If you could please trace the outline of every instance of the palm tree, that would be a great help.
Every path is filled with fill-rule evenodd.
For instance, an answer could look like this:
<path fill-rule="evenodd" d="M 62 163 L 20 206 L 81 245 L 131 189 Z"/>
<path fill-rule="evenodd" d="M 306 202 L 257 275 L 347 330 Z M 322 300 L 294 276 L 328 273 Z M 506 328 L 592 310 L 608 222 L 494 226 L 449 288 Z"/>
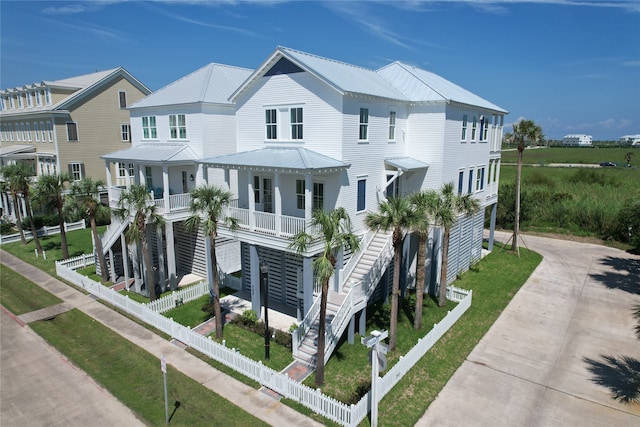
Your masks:
<path fill-rule="evenodd" d="M 378 212 L 372 213 L 368 213 L 365 218 L 365 223 L 367 227 L 373 230 L 383 230 L 386 232 L 393 229 L 392 239 L 392 243 L 394 250 L 394 267 L 392 291 L 391 313 L 389 335 L 390 342 L 389 346 L 392 351 L 396 349 L 399 299 L 399 287 L 403 239 L 405 231 L 413 228 L 419 217 L 418 213 L 405 197 L 397 197 L 380 202 L 378 208 Z"/>
<path fill-rule="evenodd" d="M 72 179 L 68 173 L 63 173 L 59 175 L 43 175 L 39 177 L 34 187 L 33 195 L 34 199 L 43 204 L 51 211 L 57 213 L 60 230 L 61 247 L 63 259 L 68 259 L 69 255 L 65 229 L 64 226 L 65 221 L 64 216 L 64 208 L 65 200 L 63 193 L 66 183 L 70 183 Z"/>
<path fill-rule="evenodd" d="M 133 217 L 132 221 L 124 236 L 128 243 L 136 242 L 140 242 L 141 246 L 145 269 L 145 280 L 150 301 L 156 300 L 155 282 L 155 278 L 152 259 L 147 236 L 147 225 L 161 226 L 164 222 L 163 218 L 156 212 L 156 206 L 153 202 L 151 194 L 144 185 L 132 185 L 130 188 L 122 192 L 118 201 L 117 207 L 114 211 L 114 215 L 123 220 L 128 220 Z"/>
<path fill-rule="evenodd" d="M 411 196 L 410 201 L 416 209 L 419 216 L 415 225 L 411 228 L 417 233 L 419 241 L 418 245 L 417 262 L 416 287 L 416 303 L 414 321 L 414 329 L 420 329 L 422 320 L 422 309 L 425 283 L 425 271 L 426 249 L 430 223 L 434 220 L 432 218 L 438 198 L 438 193 L 432 190 L 415 193 Z"/>
<path fill-rule="evenodd" d="M 545 138 L 540 127 L 531 120 L 521 120 L 513 125 L 513 140 L 517 143 L 518 157 L 516 176 L 515 216 L 514 229 L 514 233 L 512 239 L 512 252 L 519 253 L 518 243 L 518 239 L 520 224 L 520 194 L 521 180 L 522 158 L 526 143 L 536 142 Z"/>
<path fill-rule="evenodd" d="M 479 209 L 479 201 L 473 197 L 471 193 L 463 195 L 459 195 L 454 192 L 454 187 L 453 183 L 447 183 L 442 186 L 435 204 L 433 213 L 436 224 L 443 227 L 444 231 L 442 243 L 442 262 L 440 282 L 439 286 L 438 305 L 442 308 L 446 303 L 446 296 L 449 244 L 451 227 L 455 224 L 457 218 L 460 214 L 469 215 L 475 214 Z"/>
<path fill-rule="evenodd" d="M 358 237 L 353 233 L 349 216 L 344 208 L 340 207 L 330 212 L 315 210 L 312 215 L 311 229 L 317 229 L 322 237 L 324 244 L 321 255 L 313 261 L 313 267 L 316 278 L 321 281 L 322 285 L 319 319 L 315 382 L 317 386 L 321 386 L 324 382 L 325 337 L 326 325 L 326 311 L 329 287 L 329 278 L 334 275 L 338 252 L 344 247 L 350 248 L 352 252 L 356 252 L 360 249 Z M 289 246 L 299 254 L 304 253 L 315 237 L 303 230 L 294 235 Z"/>
<path fill-rule="evenodd" d="M 32 166 L 26 163 L 17 163 L 5 166 L 2 170 L 3 175 L 7 181 L 13 197 L 16 211 L 17 226 L 21 236 L 22 243 L 27 244 L 25 239 L 21 221 L 18 195 L 22 193 L 25 203 L 25 208 L 28 217 L 33 238 L 38 255 L 43 253 L 36 230 L 32 212 L 30 200 L 31 178 L 34 174 Z"/>
<path fill-rule="evenodd" d="M 99 195 L 100 189 L 105 184 L 100 180 L 94 180 L 91 178 L 83 178 L 82 180 L 73 182 L 71 189 L 71 196 L 69 208 L 73 205 L 81 210 L 83 214 L 89 221 L 98 258 L 101 271 L 101 277 L 104 282 L 108 281 L 108 270 L 102 246 L 102 243 L 98 235 L 96 221 L 96 216 L 101 212 L 108 211 L 109 208 L 105 206 L 100 202 Z"/>
<path fill-rule="evenodd" d="M 221 309 L 219 297 L 220 293 L 216 249 L 215 244 L 216 242 L 218 222 L 222 217 L 224 208 L 228 205 L 231 199 L 231 193 L 218 186 L 205 184 L 197 187 L 191 192 L 192 197 L 190 205 L 190 210 L 192 214 L 185 222 L 185 227 L 189 230 L 193 230 L 197 228 L 201 228 L 204 234 L 209 237 L 210 241 L 211 272 L 213 292 L 214 295 L 213 302 L 214 309 L 216 337 L 221 340 L 223 333 L 223 326 Z M 226 217 L 225 220 L 232 230 L 237 228 L 237 219 L 232 217 Z"/>

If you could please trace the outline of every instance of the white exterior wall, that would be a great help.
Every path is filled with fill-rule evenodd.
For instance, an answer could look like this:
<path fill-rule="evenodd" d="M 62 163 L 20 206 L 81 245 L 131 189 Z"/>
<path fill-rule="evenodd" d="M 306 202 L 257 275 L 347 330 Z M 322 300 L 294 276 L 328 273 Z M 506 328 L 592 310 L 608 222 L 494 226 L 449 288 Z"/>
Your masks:
<path fill-rule="evenodd" d="M 420 189 L 439 189 L 442 182 L 443 170 L 445 166 L 443 162 L 444 156 L 444 148 L 442 142 L 444 139 L 444 124 L 445 118 L 444 105 L 440 104 L 424 105 L 412 107 L 409 120 L 408 137 L 410 141 L 409 147 L 407 155 L 417 159 L 429 165 L 427 174 L 419 185 Z"/>

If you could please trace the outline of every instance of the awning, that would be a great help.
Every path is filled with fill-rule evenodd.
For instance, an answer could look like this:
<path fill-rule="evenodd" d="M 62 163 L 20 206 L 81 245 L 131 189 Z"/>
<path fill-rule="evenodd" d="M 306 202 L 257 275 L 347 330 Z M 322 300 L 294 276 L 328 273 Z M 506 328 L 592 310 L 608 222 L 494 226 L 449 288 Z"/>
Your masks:
<path fill-rule="evenodd" d="M 395 157 L 393 158 L 388 158 L 384 160 L 385 164 L 395 168 L 402 171 L 410 171 L 428 168 L 429 165 L 418 160 L 410 157 Z"/>
<path fill-rule="evenodd" d="M 155 163 L 177 163 L 194 162 L 199 158 L 189 146 L 182 144 L 171 144 L 153 143 L 151 144 L 143 144 L 130 148 L 103 155 L 101 158 L 114 162 L 126 162 Z"/>
<path fill-rule="evenodd" d="M 339 160 L 304 148 L 286 147 L 269 147 L 260 149 L 207 158 L 198 161 L 211 167 L 252 170 L 270 171 L 288 173 L 299 173 L 305 171 L 320 173 L 331 172 L 348 169 L 350 165 Z"/>

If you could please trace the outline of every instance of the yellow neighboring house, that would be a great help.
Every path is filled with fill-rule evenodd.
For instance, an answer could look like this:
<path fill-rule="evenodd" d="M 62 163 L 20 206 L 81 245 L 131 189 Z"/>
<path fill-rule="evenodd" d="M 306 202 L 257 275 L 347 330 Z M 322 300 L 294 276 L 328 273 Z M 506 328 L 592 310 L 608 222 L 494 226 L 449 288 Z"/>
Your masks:
<path fill-rule="evenodd" d="M 0 91 L 0 167 L 17 162 L 30 162 L 37 176 L 68 171 L 76 181 L 88 177 L 106 181 L 105 164 L 100 155 L 131 147 L 130 121 L 127 106 L 140 100 L 151 92 L 148 88 L 127 71 L 123 67 L 54 81 L 43 81 Z M 116 177 L 123 165 L 113 164 L 113 172 Z"/>

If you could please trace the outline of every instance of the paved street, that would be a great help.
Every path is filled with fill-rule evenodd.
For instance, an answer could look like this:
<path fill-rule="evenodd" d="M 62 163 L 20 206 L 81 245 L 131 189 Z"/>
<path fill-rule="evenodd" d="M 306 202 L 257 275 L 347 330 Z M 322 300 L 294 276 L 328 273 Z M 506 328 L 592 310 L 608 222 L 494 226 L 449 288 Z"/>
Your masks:
<path fill-rule="evenodd" d="M 0 425 L 7 427 L 63 426 L 67 427 L 106 426 L 145 426 L 130 410 L 97 384 L 88 376 L 67 361 L 67 359 L 29 328 L 20 324 L 15 317 L 0 309 L 0 340 L 1 344 L 0 361 Z"/>
<path fill-rule="evenodd" d="M 529 427 L 596 426 L 619 427 L 640 426 L 640 404 L 625 403 L 613 398 L 612 393 L 640 398 L 640 391 L 632 389 L 625 381 L 630 375 L 640 375 L 640 342 L 633 333 L 634 321 L 631 315 L 632 306 L 640 302 L 640 257 L 602 246 L 529 236 L 523 236 L 526 247 L 542 254 L 545 258 L 489 331 L 450 380 L 416 426 L 482 426 Z M 497 232 L 498 240 L 506 241 L 511 235 Z"/>

